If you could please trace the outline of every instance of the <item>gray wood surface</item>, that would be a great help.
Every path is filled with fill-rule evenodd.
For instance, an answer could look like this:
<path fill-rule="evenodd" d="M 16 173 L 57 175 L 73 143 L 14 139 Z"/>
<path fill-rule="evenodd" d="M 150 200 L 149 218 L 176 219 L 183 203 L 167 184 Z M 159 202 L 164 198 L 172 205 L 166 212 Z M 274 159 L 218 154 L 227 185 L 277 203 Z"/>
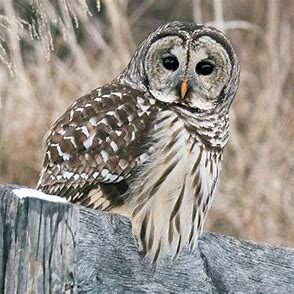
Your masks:
<path fill-rule="evenodd" d="M 72 293 L 76 287 L 76 260 L 75 251 L 79 214 L 78 209 L 71 205 L 48 202 L 37 199 L 20 199 L 13 195 L 11 187 L 7 186 L 0 189 L 0 293 L 10 294 L 13 293 Z"/>
<path fill-rule="evenodd" d="M 199 247 L 192 252 L 183 252 L 174 262 L 167 258 L 155 269 L 138 254 L 132 238 L 128 221 L 121 217 L 81 210 L 78 253 L 79 287 L 82 293 L 95 293 L 95 288 L 104 293 L 294 293 L 294 250 L 286 248 L 258 244 L 212 233 L 203 233 L 199 241 Z"/>
<path fill-rule="evenodd" d="M 69 292 L 74 292 L 74 285 L 77 285 L 78 293 L 294 293 L 294 249 L 258 244 L 212 233 L 203 233 L 200 239 L 198 248 L 191 252 L 185 251 L 176 259 L 165 258 L 156 267 L 152 267 L 148 260 L 139 255 L 132 236 L 128 220 L 123 217 L 102 212 L 75 208 L 71 205 L 32 199 L 18 200 L 13 194 L 8 186 L 0 189 L 1 206 L 0 233 L 4 237 L 0 241 L 0 293 L 30 293 L 24 289 L 36 289 L 31 293 L 63 293 L 66 286 Z M 13 292 L 13 284 L 18 286 L 19 291 Z M 54 287 L 49 291 L 50 286 Z"/>

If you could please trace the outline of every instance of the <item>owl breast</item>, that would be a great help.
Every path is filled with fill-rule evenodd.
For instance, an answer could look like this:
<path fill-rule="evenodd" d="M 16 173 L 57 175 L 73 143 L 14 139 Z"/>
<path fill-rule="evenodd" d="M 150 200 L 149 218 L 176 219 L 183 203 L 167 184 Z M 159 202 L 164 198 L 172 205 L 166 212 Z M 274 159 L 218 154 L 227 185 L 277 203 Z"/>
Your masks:
<path fill-rule="evenodd" d="M 165 110 L 158 113 L 151 136 L 154 143 L 153 148 L 154 152 L 141 169 L 135 183 L 131 188 L 133 197 L 130 201 L 130 205 L 133 209 L 132 214 L 133 231 L 139 245 L 140 250 L 146 253 L 154 260 L 168 252 L 174 256 L 186 245 L 192 248 L 197 240 L 198 232 L 202 229 L 204 217 L 211 202 L 217 185 L 220 171 L 220 164 L 222 155 L 219 149 L 209 148 L 200 140 L 196 130 L 185 120 L 181 118 L 173 110 Z"/>

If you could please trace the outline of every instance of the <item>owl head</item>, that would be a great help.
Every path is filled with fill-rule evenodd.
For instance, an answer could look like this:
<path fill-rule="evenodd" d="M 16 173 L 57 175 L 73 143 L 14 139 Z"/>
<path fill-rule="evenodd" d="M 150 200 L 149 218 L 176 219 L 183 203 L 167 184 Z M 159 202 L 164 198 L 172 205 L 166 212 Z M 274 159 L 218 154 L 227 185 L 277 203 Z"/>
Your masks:
<path fill-rule="evenodd" d="M 214 28 L 193 23 L 185 23 L 176 21 L 162 26 L 148 36 L 138 48 L 125 71 L 119 77 L 122 82 L 127 83 L 140 90 L 147 91 L 156 99 L 164 103 L 188 107 L 199 112 L 204 112 L 213 110 L 218 107 L 230 106 L 237 90 L 239 78 L 239 67 L 237 58 L 233 48 L 229 41 L 224 34 Z"/>

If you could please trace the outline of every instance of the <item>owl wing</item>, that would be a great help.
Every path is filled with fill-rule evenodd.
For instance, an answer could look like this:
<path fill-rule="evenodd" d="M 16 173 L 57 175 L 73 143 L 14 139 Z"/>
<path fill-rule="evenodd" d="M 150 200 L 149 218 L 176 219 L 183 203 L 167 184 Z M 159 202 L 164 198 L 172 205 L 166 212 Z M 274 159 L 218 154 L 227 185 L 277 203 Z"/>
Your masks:
<path fill-rule="evenodd" d="M 92 208 L 107 209 L 122 204 L 128 187 L 128 180 L 134 168 L 142 163 L 148 157 L 143 147 L 152 114 L 153 102 L 145 97 L 143 93 L 126 86 L 112 83 L 92 91 L 91 93 L 80 98 L 57 120 L 49 132 L 46 142 L 46 152 L 42 170 L 37 188 L 48 194 L 52 194 L 67 198 L 70 201 Z"/>

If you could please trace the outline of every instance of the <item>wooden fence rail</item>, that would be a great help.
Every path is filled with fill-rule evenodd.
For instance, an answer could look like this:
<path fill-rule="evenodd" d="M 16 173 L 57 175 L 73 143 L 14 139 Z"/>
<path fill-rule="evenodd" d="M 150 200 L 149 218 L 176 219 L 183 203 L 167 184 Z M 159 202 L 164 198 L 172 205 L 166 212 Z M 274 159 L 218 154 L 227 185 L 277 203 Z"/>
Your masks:
<path fill-rule="evenodd" d="M 123 217 L 98 211 L 93 211 L 78 207 L 68 203 L 58 202 L 55 196 L 48 200 L 32 198 L 36 196 L 36 191 L 24 189 L 16 186 L 0 186 L 0 293 L 109 293 L 294 293 L 294 249 L 258 244 L 212 233 L 203 233 L 200 239 L 198 248 L 191 252 L 185 251 L 175 260 L 165 259 L 155 267 L 151 266 L 148 261 L 139 255 L 132 236 L 129 222 Z M 36 197 L 45 198 L 39 192 Z"/>

